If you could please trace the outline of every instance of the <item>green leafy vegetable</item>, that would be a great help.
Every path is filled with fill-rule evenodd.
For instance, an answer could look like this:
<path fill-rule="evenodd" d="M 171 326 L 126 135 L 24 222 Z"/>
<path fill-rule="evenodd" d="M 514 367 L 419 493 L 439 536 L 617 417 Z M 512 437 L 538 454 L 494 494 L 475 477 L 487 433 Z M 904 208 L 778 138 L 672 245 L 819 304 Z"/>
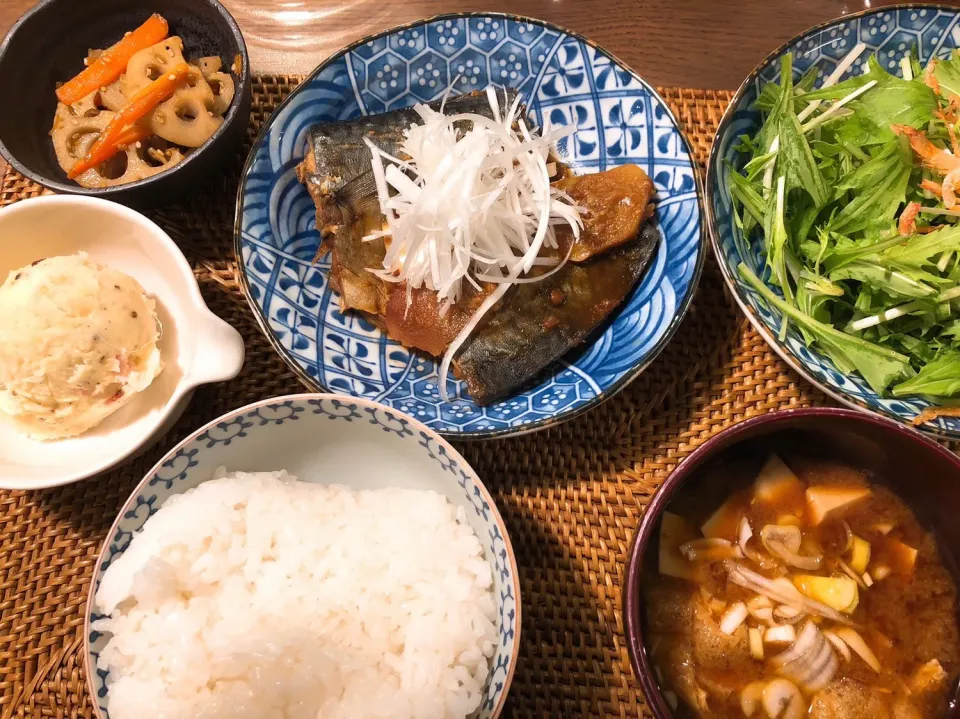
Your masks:
<path fill-rule="evenodd" d="M 907 357 L 894 351 L 844 333 L 825 323 L 819 322 L 776 295 L 742 262 L 738 268 L 741 277 L 755 288 L 769 303 L 810 332 L 836 356 L 843 358 L 839 365 L 854 368 L 860 372 L 874 391 L 883 394 L 890 385 L 912 376 L 914 372 Z"/>
<path fill-rule="evenodd" d="M 829 278 L 834 282 L 846 279 L 854 279 L 875 286 L 883 287 L 891 294 L 904 297 L 917 298 L 935 297 L 938 293 L 937 289 L 911 277 L 906 273 L 875 263 L 866 262 L 861 260 L 850 263 L 830 273 Z"/>
<path fill-rule="evenodd" d="M 948 60 L 941 60 L 937 61 L 934 67 L 933 73 L 940 87 L 942 93 L 947 99 L 951 99 L 955 97 L 960 97 L 960 50 L 955 50 Z"/>
<path fill-rule="evenodd" d="M 899 397 L 918 394 L 942 397 L 950 397 L 960 393 L 960 351 L 950 350 L 943 352 L 930 362 L 914 377 L 900 384 L 893 388 L 893 395 Z"/>
<path fill-rule="evenodd" d="M 828 201 L 828 192 L 815 160 L 796 115 L 791 113 L 782 115 L 779 125 L 779 152 L 777 162 L 777 172 L 786 178 L 786 192 L 798 188 L 808 193 L 818 209 Z"/>
<path fill-rule="evenodd" d="M 940 93 L 927 84 L 915 53 L 897 61 L 897 75 L 887 71 L 874 56 L 868 59 L 868 71 L 835 84 L 832 76 L 818 89 L 815 66 L 794 82 L 793 57 L 781 57 L 779 81 L 763 86 L 754 106 L 764 116 L 760 129 L 737 145 L 743 160 L 727 167 L 736 223 L 748 241 L 762 243 L 770 273 L 769 284 L 780 289 L 778 295 L 742 264 L 739 274 L 782 315 L 781 339 L 792 325 L 843 372 L 861 374 L 875 392 L 895 395 L 960 396 L 960 220 L 923 181 L 942 182 L 951 162 L 941 150 L 952 150 L 952 135 L 960 92 L 960 53 L 932 68 Z"/>
<path fill-rule="evenodd" d="M 884 251 L 881 256 L 884 259 L 918 267 L 934 264 L 937 258 L 945 251 L 954 251 L 960 248 L 960 226 L 945 226 L 939 230 L 923 235 L 914 236 Z"/>
<path fill-rule="evenodd" d="M 885 71 L 874 56 L 868 60 L 869 73 L 852 78 L 829 88 L 812 91 L 803 97 L 808 100 L 819 99 L 839 100 L 873 80 L 877 84 L 850 105 L 857 120 L 846 130 L 836 130 L 843 136 L 862 145 L 889 140 L 895 134 L 889 129 L 892 124 L 906 125 L 919 129 L 929 123 L 938 107 L 936 93 L 919 79 L 907 81 Z"/>

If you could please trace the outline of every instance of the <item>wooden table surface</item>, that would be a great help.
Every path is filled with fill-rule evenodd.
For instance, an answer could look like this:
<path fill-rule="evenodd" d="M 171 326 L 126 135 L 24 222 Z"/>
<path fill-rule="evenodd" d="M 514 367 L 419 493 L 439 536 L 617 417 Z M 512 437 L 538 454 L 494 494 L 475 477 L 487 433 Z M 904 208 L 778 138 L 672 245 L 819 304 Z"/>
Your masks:
<path fill-rule="evenodd" d="M 890 0 L 489 0 L 485 2 L 462 0 L 222 0 L 237 20 L 245 36 L 255 73 L 306 74 L 332 53 L 362 37 L 401 24 L 442 13 L 461 11 L 490 11 L 509 12 L 547 20 L 587 36 L 618 57 L 652 84 L 711 89 L 735 89 L 746 75 L 768 53 L 807 27 L 867 8 L 896 4 Z M 0 35 L 5 34 L 11 25 L 38 0 L 0 0 Z M 945 0 L 945 4 L 960 6 L 960 0 Z M 0 157 L 0 174 L 7 165 Z"/>
<path fill-rule="evenodd" d="M 333 52 L 363 36 L 424 17 L 455 11 L 493 11 L 512 12 L 547 20 L 586 35 L 622 60 L 653 84 L 718 89 L 735 89 L 753 66 L 769 52 L 805 28 L 851 12 L 892 3 L 887 0 L 493 0 L 482 2 L 457 0 L 222 0 L 234 15 L 246 37 L 254 72 L 305 74 Z M 4 34 L 20 15 L 35 4 L 35 0 L 0 0 L 0 34 Z M 949 3 L 960 6 L 960 0 Z"/>

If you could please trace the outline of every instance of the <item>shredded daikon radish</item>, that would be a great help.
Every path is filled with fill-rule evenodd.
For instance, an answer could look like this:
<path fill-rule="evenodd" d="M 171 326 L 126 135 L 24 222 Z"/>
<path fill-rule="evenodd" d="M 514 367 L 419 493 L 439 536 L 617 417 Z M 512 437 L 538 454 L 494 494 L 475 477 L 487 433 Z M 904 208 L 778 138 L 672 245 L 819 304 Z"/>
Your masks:
<path fill-rule="evenodd" d="M 558 249 L 555 225 L 568 225 L 576 242 L 582 227 L 581 210 L 567 194 L 551 186 L 550 150 L 554 141 L 575 131 L 572 126 L 536 136 L 521 117 L 519 98 L 504 110 L 492 86 L 486 93 L 494 119 L 471 113 L 446 115 L 422 104 L 414 107 L 422 122 L 405 129 L 401 150 L 410 159 L 401 161 L 376 147 L 369 139 L 364 139 L 372 154 L 373 174 L 386 227 L 363 239 L 387 238 L 383 267 L 369 270 L 385 281 L 406 283 L 408 307 L 413 289 L 425 287 L 436 292 L 444 313 L 463 296 L 464 281 L 479 289 L 478 281 L 498 284 L 449 346 L 441 363 L 439 383 L 443 399 L 447 402 L 446 381 L 452 358 L 481 320 L 513 284 L 540 280 L 563 267 L 569 256 L 559 259 L 538 257 L 544 248 Z M 551 266 L 551 272 L 525 278 L 534 266 Z"/>

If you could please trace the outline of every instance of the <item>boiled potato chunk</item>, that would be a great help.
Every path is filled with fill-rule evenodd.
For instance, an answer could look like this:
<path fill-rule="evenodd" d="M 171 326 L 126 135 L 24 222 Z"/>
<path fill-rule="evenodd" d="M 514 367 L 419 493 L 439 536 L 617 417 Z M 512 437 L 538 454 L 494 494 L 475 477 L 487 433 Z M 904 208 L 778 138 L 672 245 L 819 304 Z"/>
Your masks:
<path fill-rule="evenodd" d="M 869 496 L 871 492 L 867 487 L 818 485 L 807 488 L 806 495 L 810 519 L 814 525 L 819 525 L 826 516 L 855 503 Z"/>
<path fill-rule="evenodd" d="M 661 520 L 659 554 L 659 570 L 662 575 L 669 576 L 681 579 L 696 580 L 698 576 L 695 567 L 680 553 L 679 546 L 699 537 L 695 529 L 683 518 L 678 515 L 668 512 L 664 512 Z"/>
<path fill-rule="evenodd" d="M 916 561 L 918 550 L 895 539 L 888 539 L 886 543 L 886 556 L 891 567 L 895 571 L 901 574 L 909 575 L 913 573 Z"/>
<path fill-rule="evenodd" d="M 721 538 L 736 541 L 742 513 L 737 503 L 733 501 L 727 501 L 716 510 L 700 528 L 705 538 Z"/>
<path fill-rule="evenodd" d="M 851 613 L 855 610 L 859 600 L 857 584 L 851 578 L 844 576 L 825 577 L 812 575 L 795 575 L 792 582 L 801 593 L 834 609 L 847 613 Z"/>
<path fill-rule="evenodd" d="M 869 542 L 859 537 L 854 535 L 849 565 L 856 573 L 861 575 L 865 573 L 871 557 L 871 546 Z"/>
<path fill-rule="evenodd" d="M 754 499 L 759 502 L 770 504 L 781 505 L 795 502 L 802 507 L 803 484 L 798 478 L 777 455 L 773 454 L 768 457 L 762 468 L 754 485 Z"/>

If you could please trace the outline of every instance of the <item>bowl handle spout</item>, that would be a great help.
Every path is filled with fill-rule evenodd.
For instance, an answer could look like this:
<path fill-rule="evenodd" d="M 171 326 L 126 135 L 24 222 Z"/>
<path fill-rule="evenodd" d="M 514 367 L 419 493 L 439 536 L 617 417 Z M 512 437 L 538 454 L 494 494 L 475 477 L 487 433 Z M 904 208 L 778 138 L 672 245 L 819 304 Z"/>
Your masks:
<path fill-rule="evenodd" d="M 193 365 L 190 371 L 190 383 L 195 386 L 209 383 L 225 381 L 236 377 L 242 369 L 245 357 L 244 341 L 238 331 L 222 319 L 211 312 L 207 311 L 198 324 L 198 331 Z"/>

